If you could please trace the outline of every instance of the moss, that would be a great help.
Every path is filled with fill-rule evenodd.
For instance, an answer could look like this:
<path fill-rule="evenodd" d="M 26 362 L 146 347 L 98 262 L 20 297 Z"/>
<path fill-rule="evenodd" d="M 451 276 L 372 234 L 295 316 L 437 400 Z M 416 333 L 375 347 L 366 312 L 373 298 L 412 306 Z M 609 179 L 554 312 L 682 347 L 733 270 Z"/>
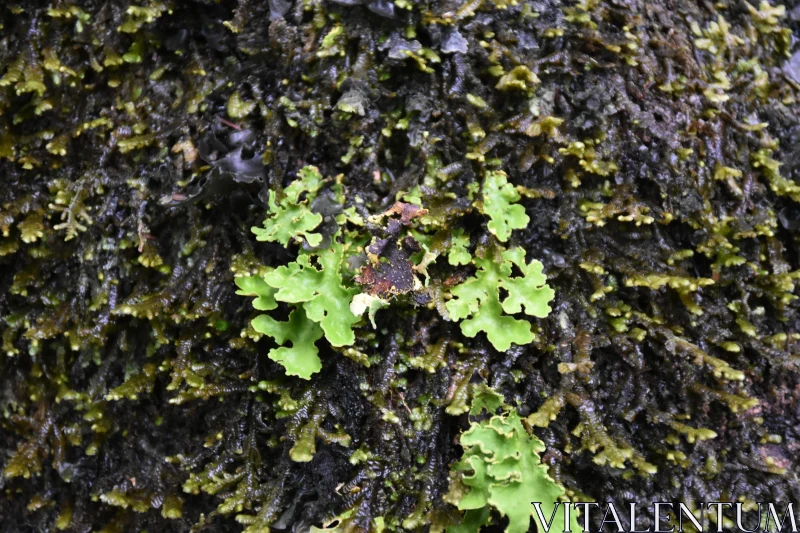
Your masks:
<path fill-rule="evenodd" d="M 121 531 L 264 531 L 342 518 L 336 527 L 349 531 L 466 528 L 498 517 L 482 511 L 464 516 L 445 499 L 449 468 L 462 454 L 455 441 L 471 422 L 468 406 L 490 386 L 519 411 L 546 448 L 550 475 L 572 495 L 609 499 L 717 501 L 724 486 L 731 500 L 784 501 L 796 493 L 797 394 L 798 96 L 789 61 L 798 24 L 782 6 L 651 2 L 621 10 L 605 0 L 538 7 L 526 2 L 365 2 L 194 2 L 18 2 L 0 7 L 0 176 L 0 318 L 2 342 L 0 409 L 0 516 L 18 517 L 11 529 Z M 464 336 L 460 312 L 449 313 L 492 253 L 525 251 L 502 278 L 521 281 L 535 258 L 554 293 L 547 316 L 529 316 L 513 297 L 501 316 L 525 324 L 524 343 L 496 348 L 485 332 Z M 301 313 L 321 330 L 331 307 L 310 305 L 316 298 L 340 301 L 347 324 L 314 342 L 319 371 L 301 380 L 268 356 L 282 346 L 250 324 L 261 313 L 284 325 Z M 325 286 L 306 299 L 296 278 L 272 279 L 289 268 L 305 280 L 336 270 L 335 291 Z M 403 210 L 395 202 L 417 205 L 420 215 L 403 221 Z M 341 265 L 323 267 L 327 254 L 341 251 Z M 351 311 L 355 296 L 361 295 L 363 315 Z M 510 296 L 498 284 L 501 305 Z"/>

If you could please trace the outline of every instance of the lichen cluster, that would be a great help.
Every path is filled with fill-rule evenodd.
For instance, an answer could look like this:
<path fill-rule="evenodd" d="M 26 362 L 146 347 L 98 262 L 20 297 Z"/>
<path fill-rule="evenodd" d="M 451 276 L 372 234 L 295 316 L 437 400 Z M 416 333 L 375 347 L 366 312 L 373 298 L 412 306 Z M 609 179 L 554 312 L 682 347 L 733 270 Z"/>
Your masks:
<path fill-rule="evenodd" d="M 0 216 L 0 531 L 255 531 L 318 528 L 352 531 L 469 529 L 462 498 L 481 463 L 468 432 L 502 429 L 535 454 L 518 471 L 544 472 L 565 498 L 628 501 L 798 501 L 798 464 L 800 217 L 800 67 L 798 10 L 764 2 L 409 0 L 118 0 L 13 0 L 0 5 Z M 502 525 L 507 508 L 487 500 L 478 519 Z M 501 397 L 484 414 L 469 412 L 489 389 Z"/>
<path fill-rule="evenodd" d="M 418 306 L 434 299 L 432 287 L 438 287 L 436 294 L 450 299 L 440 311 L 442 320 L 461 321 L 461 331 L 469 338 L 482 331 L 496 350 L 507 351 L 513 342 L 522 346 L 535 340 L 530 323 L 507 315 L 523 313 L 542 319 L 549 314 L 554 291 L 548 286 L 539 261 L 525 262 L 525 250 L 519 247 L 505 250 L 497 242 L 479 251 L 480 257 L 472 259 L 468 251 L 469 241 L 463 231 L 447 245 L 423 245 L 404 228 L 416 224 L 417 236 L 424 241 L 447 232 L 424 222 L 413 224 L 415 219 L 425 217 L 427 210 L 414 204 L 397 202 L 386 212 L 368 218 L 367 228 L 379 233 L 382 238 L 358 231 L 365 223 L 352 206 L 345 212 L 341 205 L 350 197 L 339 182 L 335 183 L 328 209 L 339 214 L 327 221 L 336 230 L 327 234 L 314 233 L 324 218 L 311 207 L 322 184 L 322 177 L 316 167 L 306 166 L 298 174 L 298 178 L 284 189 L 280 207 L 274 200 L 277 192 L 270 196 L 269 215 L 261 227 L 251 228 L 258 240 L 279 241 L 286 246 L 291 239 L 305 247 L 291 263 L 273 268 L 260 266 L 255 273 L 238 271 L 236 281 L 242 296 L 254 296 L 253 307 L 261 312 L 278 310 L 280 302 L 294 305 L 287 322 L 276 321 L 270 314 L 259 314 L 250 322 L 254 333 L 245 332 L 257 341 L 262 334 L 271 337 L 279 344 L 291 341 L 291 346 L 270 350 L 269 357 L 283 366 L 288 374 L 307 379 L 322 368 L 315 343 L 323 337 L 335 348 L 354 345 L 356 338 L 354 327 L 366 311 L 374 328 L 376 311 L 404 300 L 398 296 L 414 294 L 413 305 Z M 442 288 L 446 278 L 430 274 L 427 269 L 443 252 L 447 255 L 455 254 L 460 265 L 474 263 L 478 270 L 476 276 L 448 288 Z M 504 203 L 522 210 L 518 217 L 523 222 L 528 221 L 522 206 L 508 204 L 508 194 L 497 186 L 498 173 L 489 173 L 482 185 L 484 204 Z M 508 214 L 499 208 L 487 224 L 489 232 L 498 217 Z M 509 227 L 500 240 L 507 241 L 511 234 Z M 387 219 L 385 228 L 371 226 Z M 511 275 L 515 266 L 523 276 Z M 510 187 L 503 177 L 503 188 Z"/>

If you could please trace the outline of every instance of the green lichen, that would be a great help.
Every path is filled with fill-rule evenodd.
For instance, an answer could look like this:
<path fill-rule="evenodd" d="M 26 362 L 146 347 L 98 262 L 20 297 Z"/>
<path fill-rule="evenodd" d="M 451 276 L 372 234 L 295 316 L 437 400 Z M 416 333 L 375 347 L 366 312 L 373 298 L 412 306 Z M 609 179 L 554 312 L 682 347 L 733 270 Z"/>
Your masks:
<path fill-rule="evenodd" d="M 342 277 L 343 269 L 344 249 L 341 244 L 333 243 L 330 248 L 315 254 L 320 269 L 311 264 L 311 254 L 302 254 L 293 262 L 275 269 L 264 275 L 266 283 L 277 290 L 273 297 L 278 301 L 294 304 L 301 304 L 310 320 L 319 323 L 328 341 L 335 347 L 351 345 L 355 339 L 352 327 L 358 320 L 350 310 L 350 304 L 357 290 L 350 284 L 345 288 Z"/>
<path fill-rule="evenodd" d="M 525 228 L 529 222 L 529 218 L 523 206 L 516 204 L 521 198 L 519 192 L 508 181 L 507 173 L 501 171 L 487 172 L 483 186 L 483 198 L 484 212 L 491 220 L 486 224 L 491 233 L 497 237 L 499 241 L 506 242 L 510 238 L 512 230 Z"/>
<path fill-rule="evenodd" d="M 260 315 L 253 319 L 252 325 L 256 332 L 272 337 L 279 346 L 291 342 L 291 347 L 280 347 L 269 351 L 269 358 L 282 365 L 286 370 L 287 375 L 294 375 L 307 380 L 321 369 L 321 364 L 315 342 L 323 337 L 323 331 L 316 322 L 309 320 L 304 309 L 300 307 L 292 311 L 287 322 L 280 322 L 267 315 Z"/>
<path fill-rule="evenodd" d="M 235 278 L 235 283 L 241 289 L 235 293 L 242 296 L 254 296 L 255 298 L 252 303 L 253 307 L 257 310 L 262 311 L 270 311 L 276 308 L 278 305 L 275 299 L 275 295 L 276 289 L 267 284 L 261 276 L 242 276 Z"/>
<path fill-rule="evenodd" d="M 318 246 L 322 241 L 322 235 L 312 232 L 322 221 L 322 216 L 311 211 L 309 206 L 317 194 L 322 184 L 322 177 L 316 167 L 306 166 L 298 172 L 298 178 L 282 191 L 280 199 L 276 199 L 277 194 L 273 192 L 269 199 L 269 216 L 265 219 L 263 228 L 252 227 L 258 241 L 278 242 L 286 247 L 292 240 L 303 238 L 312 246 Z"/>
<path fill-rule="evenodd" d="M 496 349 L 502 351 L 508 350 L 512 343 L 521 345 L 533 342 L 534 336 L 529 321 L 514 318 L 508 315 L 523 312 L 530 316 L 542 318 L 550 313 L 549 303 L 556 293 L 546 284 L 546 278 L 542 271 L 543 265 L 538 261 L 525 262 L 525 250 L 519 247 L 500 252 L 499 262 L 494 257 L 476 258 L 474 262 L 478 270 L 475 276 L 450 290 L 454 298 L 446 304 L 451 320 L 461 321 L 460 326 L 465 336 L 474 337 L 481 331 L 485 332 L 489 340 Z M 522 272 L 521 277 L 513 274 L 514 266 Z M 501 289 L 507 292 L 501 297 Z"/>
<path fill-rule="evenodd" d="M 555 531 L 580 531 L 574 512 L 568 524 L 564 519 L 563 510 L 555 515 L 556 505 L 566 492 L 548 474 L 547 468 L 541 462 L 539 454 L 545 450 L 544 444 L 525 430 L 516 411 L 512 410 L 504 415 L 473 423 L 467 431 L 461 435 L 460 442 L 465 451 L 462 458 L 454 464 L 452 469 L 458 476 L 449 496 L 459 509 L 468 511 L 463 522 L 447 531 L 477 532 L 490 522 L 492 508 L 508 519 L 506 533 L 527 533 L 532 518 L 540 532 L 544 526 L 535 510 L 533 502 L 540 503 L 543 517 L 547 520 L 554 516 L 552 526 Z M 460 483 L 469 490 L 457 488 Z"/>
<path fill-rule="evenodd" d="M 472 258 L 468 250 L 470 243 L 469 235 L 465 234 L 462 229 L 456 229 L 451 238 L 451 245 L 448 254 L 448 263 L 453 266 L 466 265 L 470 263 Z"/>

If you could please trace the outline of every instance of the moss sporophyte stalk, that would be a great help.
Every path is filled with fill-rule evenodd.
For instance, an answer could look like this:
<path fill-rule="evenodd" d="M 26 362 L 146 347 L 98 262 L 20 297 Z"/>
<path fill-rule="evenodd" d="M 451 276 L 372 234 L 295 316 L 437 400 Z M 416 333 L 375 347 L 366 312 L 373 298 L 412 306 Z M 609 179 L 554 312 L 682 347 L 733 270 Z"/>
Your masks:
<path fill-rule="evenodd" d="M 657 523 L 653 502 L 682 502 L 686 507 L 661 508 L 664 530 L 692 512 L 704 531 L 749 529 L 775 510 L 777 523 L 799 493 L 800 280 L 800 15 L 792 2 L 663 2 L 468 0 L 123 0 L 117 1 L 9 0 L 0 10 L 0 530 L 118 533 L 321 530 L 352 533 L 570 529 L 619 528 L 607 506 L 615 502 L 624 529 L 642 530 Z M 634 520 L 624 502 L 640 503 Z"/>

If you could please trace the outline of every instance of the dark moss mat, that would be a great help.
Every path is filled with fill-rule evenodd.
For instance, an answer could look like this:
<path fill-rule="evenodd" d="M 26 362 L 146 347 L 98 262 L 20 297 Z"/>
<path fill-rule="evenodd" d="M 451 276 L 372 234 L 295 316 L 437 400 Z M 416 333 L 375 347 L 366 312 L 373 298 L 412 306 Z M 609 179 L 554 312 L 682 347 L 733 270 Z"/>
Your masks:
<path fill-rule="evenodd" d="M 798 281 L 800 277 L 800 8 L 795 2 L 592 0 L 578 2 L 490 0 L 284 0 L 192 1 L 7 0 L 0 10 L 0 532 L 306 531 L 338 516 L 338 531 L 475 531 L 482 521 L 518 533 L 506 506 L 547 494 L 584 501 L 787 502 L 800 500 L 800 406 Z M 496 456 L 468 440 L 503 424 Z M 516 474 L 476 476 L 504 452 Z"/>

